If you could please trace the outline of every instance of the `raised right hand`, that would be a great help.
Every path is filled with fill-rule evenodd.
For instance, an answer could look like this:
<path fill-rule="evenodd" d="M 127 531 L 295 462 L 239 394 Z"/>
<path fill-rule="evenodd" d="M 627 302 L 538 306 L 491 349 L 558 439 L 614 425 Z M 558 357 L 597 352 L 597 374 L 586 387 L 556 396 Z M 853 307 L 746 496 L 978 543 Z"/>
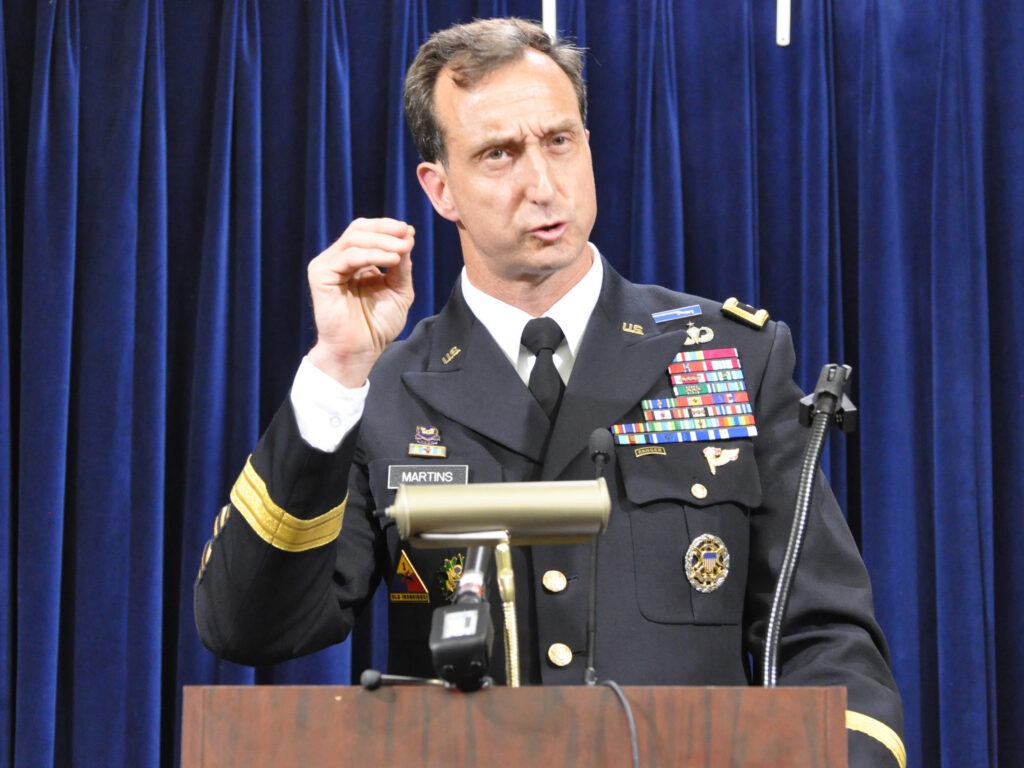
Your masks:
<path fill-rule="evenodd" d="M 309 356 L 312 363 L 346 386 L 356 388 L 364 383 L 371 368 L 384 350 L 398 335 L 404 326 L 414 296 L 411 260 L 415 231 L 412 225 L 390 218 L 360 219 L 352 222 L 337 241 L 311 261 L 307 271 L 318 338 Z"/>

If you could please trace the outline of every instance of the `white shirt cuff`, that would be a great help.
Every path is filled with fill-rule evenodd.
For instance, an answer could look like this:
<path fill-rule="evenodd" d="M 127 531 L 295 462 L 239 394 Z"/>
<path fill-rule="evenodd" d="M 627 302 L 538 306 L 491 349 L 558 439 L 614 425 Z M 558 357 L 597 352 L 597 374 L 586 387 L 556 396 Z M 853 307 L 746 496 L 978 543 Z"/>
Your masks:
<path fill-rule="evenodd" d="M 294 379 L 290 394 L 290 399 L 301 437 L 311 446 L 325 452 L 332 452 L 336 450 L 345 436 L 360 420 L 369 388 L 369 381 L 357 389 L 350 389 L 316 367 L 307 357 L 303 358 Z"/>

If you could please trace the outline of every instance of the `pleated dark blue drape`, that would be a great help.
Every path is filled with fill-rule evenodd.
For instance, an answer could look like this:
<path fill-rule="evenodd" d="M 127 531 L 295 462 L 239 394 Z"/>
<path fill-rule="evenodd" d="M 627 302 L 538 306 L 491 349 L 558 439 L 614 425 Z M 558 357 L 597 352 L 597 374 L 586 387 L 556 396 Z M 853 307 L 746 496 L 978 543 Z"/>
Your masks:
<path fill-rule="evenodd" d="M 192 625 L 191 590 L 203 544 L 247 453 L 287 392 L 296 364 L 313 339 L 304 266 L 356 216 L 394 216 L 416 226 L 414 320 L 432 314 L 444 303 L 461 266 L 455 230 L 434 215 L 415 181 L 416 155 L 400 110 L 401 78 L 418 45 L 433 30 L 484 15 L 540 15 L 540 0 L 256 1 L 169 4 L 160 0 L 8 0 L 0 5 L 0 554 L 0 768 L 17 765 L 174 765 L 182 685 L 212 683 L 340 683 L 387 658 L 382 594 L 348 642 L 302 660 L 255 670 L 218 661 L 201 648 Z M 634 279 L 762 305 L 792 326 L 799 356 L 798 381 L 808 389 L 826 361 L 853 364 L 861 431 L 829 441 L 829 471 L 868 564 L 906 707 L 908 751 L 913 765 L 1010 765 L 1024 750 L 1024 660 L 1017 647 L 1024 627 L 1024 184 L 1024 7 L 1012 0 L 860 0 L 795 3 L 791 46 L 776 46 L 774 1 L 560 0 L 558 28 L 589 48 L 590 120 L 600 211 L 593 239 L 615 266 Z"/>

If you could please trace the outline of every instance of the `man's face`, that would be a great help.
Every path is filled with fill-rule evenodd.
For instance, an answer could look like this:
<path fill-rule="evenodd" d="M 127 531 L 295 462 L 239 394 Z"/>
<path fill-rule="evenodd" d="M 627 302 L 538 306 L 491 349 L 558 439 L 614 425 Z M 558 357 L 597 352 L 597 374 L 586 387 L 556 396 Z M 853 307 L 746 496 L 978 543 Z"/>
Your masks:
<path fill-rule="evenodd" d="M 586 244 L 596 218 L 596 197 L 589 143 L 571 81 L 548 56 L 529 49 L 522 59 L 493 72 L 468 91 L 456 86 L 444 70 L 435 88 L 436 112 L 442 128 L 449 164 L 425 163 L 419 167 L 420 180 L 439 213 L 458 224 L 466 267 L 473 285 L 501 298 L 532 285 L 571 287 L 592 263 Z"/>

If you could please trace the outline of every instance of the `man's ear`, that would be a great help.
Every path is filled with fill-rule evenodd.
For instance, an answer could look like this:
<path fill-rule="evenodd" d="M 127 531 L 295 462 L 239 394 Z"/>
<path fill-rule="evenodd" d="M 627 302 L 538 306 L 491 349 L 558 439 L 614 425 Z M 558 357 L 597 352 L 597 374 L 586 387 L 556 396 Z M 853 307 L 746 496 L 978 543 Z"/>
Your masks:
<path fill-rule="evenodd" d="M 422 162 L 417 167 L 417 177 L 421 186 L 439 215 L 448 220 L 458 223 L 459 217 L 456 206 L 450 195 L 447 180 L 447 171 L 441 162 Z"/>

